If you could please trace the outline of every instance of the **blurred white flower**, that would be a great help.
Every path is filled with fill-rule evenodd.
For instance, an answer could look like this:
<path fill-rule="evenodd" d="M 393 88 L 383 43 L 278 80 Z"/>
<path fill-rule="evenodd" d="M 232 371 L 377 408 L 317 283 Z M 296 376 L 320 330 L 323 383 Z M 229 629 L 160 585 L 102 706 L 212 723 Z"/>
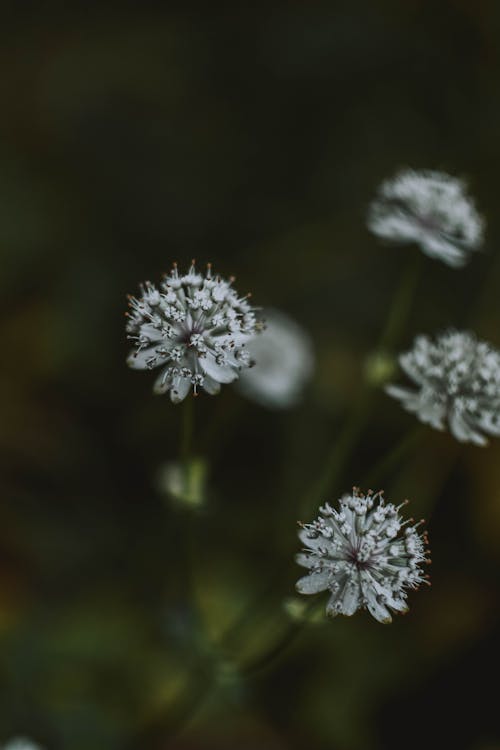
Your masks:
<path fill-rule="evenodd" d="M 27 738 L 23 737 L 15 737 L 8 741 L 5 745 L 1 746 L 1 750 L 42 750 L 41 746 Z"/>
<path fill-rule="evenodd" d="M 254 312 L 245 297 L 240 298 L 231 286 L 233 280 L 226 281 L 217 276 L 213 278 L 210 264 L 204 277 L 198 273 L 193 262 L 186 275 L 179 275 L 176 264 L 170 274 L 164 277 L 158 289 L 148 281 L 141 288 L 141 297 L 129 297 L 130 311 L 127 326 L 128 338 L 136 343 L 127 361 L 130 367 L 140 370 L 162 368 L 154 387 L 155 393 L 161 394 L 169 391 L 173 403 L 181 402 L 193 388 L 195 394 L 200 387 L 210 394 L 219 393 L 221 383 L 229 383 L 237 379 L 241 370 L 252 365 L 246 345 L 254 336 L 258 326 Z"/>
<path fill-rule="evenodd" d="M 254 363 L 253 368 L 243 371 L 236 385 L 241 393 L 265 407 L 283 409 L 293 407 L 300 399 L 304 389 L 314 370 L 314 356 L 311 340 L 307 332 L 298 324 L 284 313 L 273 309 L 264 310 L 265 328 L 261 334 L 248 343 L 248 350 Z"/>
<path fill-rule="evenodd" d="M 473 201 L 466 193 L 466 184 L 461 180 L 441 172 L 429 171 L 414 171 L 409 169 L 400 171 L 394 178 L 383 182 L 369 210 L 368 227 L 375 234 L 394 243 L 415 242 L 427 256 L 439 259 L 453 267 L 461 267 L 468 261 L 470 253 L 478 249 L 482 242 L 484 231 L 484 221 L 477 211 Z"/>
<path fill-rule="evenodd" d="M 404 614 L 408 610 L 406 588 L 415 589 L 428 578 L 423 572 L 422 565 L 427 563 L 427 538 L 416 530 L 420 523 L 408 525 L 410 521 L 403 521 L 399 511 L 403 504 L 397 507 L 383 501 L 381 492 L 374 494 L 370 491 L 365 495 L 354 487 L 352 494 L 343 496 L 339 501 L 339 510 L 335 510 L 327 502 L 320 510 L 320 516 L 312 523 L 304 524 L 298 535 L 306 548 L 296 557 L 297 563 L 309 569 L 309 573 L 296 583 L 297 591 L 302 594 L 314 594 L 329 590 L 330 596 L 326 608 L 327 615 L 334 617 L 338 614 L 351 616 L 359 609 L 367 609 L 376 620 L 383 623 L 392 622 L 390 610 Z"/>
<path fill-rule="evenodd" d="M 439 430 L 444 430 L 447 422 L 451 433 L 461 442 L 471 442 L 482 446 L 488 443 L 483 433 L 500 436 L 500 353 L 487 343 L 477 340 L 473 333 L 448 331 L 437 336 L 435 343 L 427 336 L 417 336 L 412 350 L 400 355 L 399 360 L 401 367 L 416 385 L 416 390 L 389 384 L 385 390 L 391 396 L 399 399 L 405 409 L 416 414 L 421 421 Z"/>

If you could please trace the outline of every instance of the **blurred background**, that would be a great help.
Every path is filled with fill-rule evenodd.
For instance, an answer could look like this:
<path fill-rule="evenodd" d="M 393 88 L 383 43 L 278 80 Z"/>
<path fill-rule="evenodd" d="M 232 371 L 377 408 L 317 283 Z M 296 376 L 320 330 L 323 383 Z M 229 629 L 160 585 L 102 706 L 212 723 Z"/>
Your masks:
<path fill-rule="evenodd" d="M 425 257 L 407 316 L 392 337 L 390 355 L 411 345 L 415 333 L 431 333 L 451 325 L 470 329 L 500 347 L 498 180 L 500 172 L 500 7 L 492 0 L 289 2 L 279 3 L 1 3 L 0 242 L 0 744 L 15 734 L 28 735 L 46 750 L 394 750 L 430 747 L 499 750 L 500 736 L 496 695 L 490 687 L 500 667 L 500 444 L 477 449 L 425 428 L 392 463 L 382 458 L 414 431 L 417 423 L 378 387 L 381 375 L 379 343 L 402 278 L 419 252 L 415 247 L 385 247 L 365 230 L 366 210 L 379 182 L 403 166 L 440 169 L 465 177 L 488 223 L 486 248 L 460 272 Z M 254 304 L 281 309 L 308 331 L 316 354 L 316 369 L 300 404 L 289 410 L 264 409 L 226 386 L 217 398 L 202 395 L 195 401 L 195 449 L 206 473 L 203 505 L 195 510 L 170 503 L 160 479 L 164 463 L 177 459 L 182 408 L 152 394 L 154 375 L 126 368 L 125 298 L 144 279 L 158 280 L 174 260 L 187 267 L 192 257 L 236 278 L 239 292 L 252 291 Z M 303 500 L 333 457 L 336 467 L 328 498 L 367 482 L 374 468 L 389 500 L 412 499 L 411 512 L 427 517 L 433 555 L 432 587 L 410 595 L 410 614 L 382 627 L 368 615 L 300 623 L 301 605 L 294 595 L 297 520 L 310 521 L 317 511 Z M 293 627 L 288 647 L 271 653 Z"/>

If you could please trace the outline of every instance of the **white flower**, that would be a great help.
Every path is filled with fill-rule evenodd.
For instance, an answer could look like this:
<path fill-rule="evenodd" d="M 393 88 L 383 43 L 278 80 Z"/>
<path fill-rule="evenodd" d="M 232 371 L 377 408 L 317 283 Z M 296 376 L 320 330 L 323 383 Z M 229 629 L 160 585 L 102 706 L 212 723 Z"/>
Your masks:
<path fill-rule="evenodd" d="M 477 211 L 473 201 L 466 193 L 466 184 L 461 180 L 441 172 L 429 171 L 414 171 L 409 169 L 400 171 L 394 178 L 383 182 L 379 188 L 377 196 L 371 205 L 368 217 L 368 227 L 375 234 L 392 242 L 401 243 L 415 242 L 427 256 L 439 259 L 453 267 L 461 267 L 467 262 L 470 253 L 478 249 L 483 239 L 484 221 Z"/>
<path fill-rule="evenodd" d="M 16 737 L 9 740 L 6 744 L 1 747 L 1 750 L 43 750 L 40 746 L 29 739 L 24 737 Z"/>
<path fill-rule="evenodd" d="M 390 385 L 385 389 L 388 394 L 400 400 L 405 409 L 416 414 L 420 421 L 442 431 L 447 423 L 453 435 L 461 442 L 471 442 L 477 445 L 487 445 L 484 433 L 500 436 L 500 353 L 468 332 L 447 331 L 437 336 L 435 343 L 427 336 L 417 336 L 412 350 L 399 356 L 400 366 L 416 385 L 416 389 Z"/>
<path fill-rule="evenodd" d="M 272 309 L 264 310 L 265 327 L 262 333 L 249 342 L 248 350 L 255 363 L 254 367 L 241 373 L 237 386 L 240 392 L 265 407 L 283 409 L 292 407 L 299 401 L 304 388 L 312 374 L 314 367 L 314 356 L 310 338 L 304 329 L 282 312 Z"/>
<path fill-rule="evenodd" d="M 162 368 L 154 387 L 155 392 L 161 394 L 169 391 L 173 403 L 181 402 L 192 388 L 196 394 L 199 387 L 211 394 L 219 393 L 221 383 L 229 383 L 238 378 L 241 369 L 252 365 L 246 345 L 254 336 L 258 327 L 254 312 L 246 298 L 240 298 L 231 286 L 233 279 L 226 281 L 219 277 L 213 277 L 209 263 L 205 277 L 198 273 L 193 262 L 187 274 L 179 275 L 176 264 L 170 274 L 164 277 L 158 289 L 148 281 L 141 286 L 141 298 L 130 297 L 130 309 L 127 326 L 128 338 L 135 342 L 135 347 L 127 361 L 130 367 L 140 370 Z"/>
<path fill-rule="evenodd" d="M 302 594 L 313 594 L 327 590 L 330 594 L 326 609 L 328 616 L 340 614 L 351 616 L 359 609 L 367 609 L 376 620 L 383 623 L 391 622 L 390 610 L 404 614 L 408 610 L 406 588 L 414 589 L 428 580 L 421 567 L 427 562 L 426 535 L 417 533 L 418 525 L 402 520 L 399 511 L 403 504 L 397 507 L 383 501 L 381 492 L 374 494 L 370 491 L 365 495 L 355 487 L 350 495 L 345 495 L 339 501 L 339 510 L 335 510 L 327 503 L 321 508 L 318 519 L 302 526 L 299 536 L 306 549 L 296 557 L 298 564 L 309 569 L 309 573 L 296 583 L 297 591 Z"/>

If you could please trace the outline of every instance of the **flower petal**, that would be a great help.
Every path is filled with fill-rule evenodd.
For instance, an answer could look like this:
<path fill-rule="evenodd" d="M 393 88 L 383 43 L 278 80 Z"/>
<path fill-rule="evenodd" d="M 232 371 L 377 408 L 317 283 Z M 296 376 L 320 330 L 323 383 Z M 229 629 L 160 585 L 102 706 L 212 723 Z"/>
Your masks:
<path fill-rule="evenodd" d="M 218 365 L 213 354 L 207 352 L 206 356 L 200 357 L 199 362 L 201 368 L 205 374 L 209 376 L 218 383 L 229 383 L 234 381 L 238 376 L 237 372 L 232 369 L 229 365 Z"/>
<path fill-rule="evenodd" d="M 330 574 L 327 570 L 314 573 L 310 573 L 297 581 L 296 586 L 297 591 L 302 594 L 315 594 L 323 591 L 328 588 L 330 578 Z"/>
<path fill-rule="evenodd" d="M 192 387 L 190 379 L 178 376 L 172 379 L 172 385 L 170 391 L 170 396 L 173 403 L 180 403 L 188 394 Z"/>

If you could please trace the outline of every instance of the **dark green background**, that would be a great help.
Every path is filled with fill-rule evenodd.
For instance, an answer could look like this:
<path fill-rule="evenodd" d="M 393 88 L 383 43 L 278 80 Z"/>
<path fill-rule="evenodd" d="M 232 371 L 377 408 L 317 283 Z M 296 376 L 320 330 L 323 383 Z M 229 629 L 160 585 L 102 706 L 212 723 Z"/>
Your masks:
<path fill-rule="evenodd" d="M 418 249 L 385 247 L 365 231 L 365 210 L 379 182 L 402 166 L 441 169 L 466 177 L 488 222 L 486 249 L 461 272 L 425 258 L 409 317 L 394 345 L 396 351 L 410 346 L 415 333 L 468 327 L 500 347 L 499 175 L 500 171 L 500 9 L 497 2 L 348 1 L 239 3 L 1 3 L 0 8 L 0 448 L 0 742 L 17 732 L 33 736 L 48 750 L 412 750 L 420 747 L 499 750 L 500 733 L 495 683 L 499 668 L 500 447 L 459 446 L 450 436 L 429 430 L 380 478 L 390 500 L 412 499 L 412 512 L 429 518 L 433 587 L 411 595 L 411 614 L 383 627 L 364 614 L 306 627 L 284 654 L 248 679 L 238 677 L 239 666 L 270 648 L 282 631 L 282 605 L 300 572 L 293 562 L 301 498 L 322 471 L 328 454 L 365 392 L 366 357 L 375 351 L 398 285 Z M 227 386 L 217 398 L 202 396 L 196 401 L 197 450 L 211 460 L 208 506 L 191 523 L 159 493 L 154 479 L 161 464 L 177 455 L 181 409 L 151 394 L 154 376 L 127 370 L 124 325 L 125 296 L 143 279 L 157 280 L 175 259 L 184 266 L 194 257 L 236 277 L 240 292 L 252 291 L 255 304 L 280 307 L 309 329 L 317 354 L 317 371 L 300 408 L 275 414 L 241 399 Z M 363 430 L 331 493 L 331 498 L 366 480 L 374 464 L 415 428 L 415 419 L 375 389 Z M 243 625 L 223 653 L 216 646 L 225 628 L 244 612 Z M 198 616 L 189 603 L 188 583 L 196 595 Z M 190 524 L 188 555 L 182 540 Z"/>

